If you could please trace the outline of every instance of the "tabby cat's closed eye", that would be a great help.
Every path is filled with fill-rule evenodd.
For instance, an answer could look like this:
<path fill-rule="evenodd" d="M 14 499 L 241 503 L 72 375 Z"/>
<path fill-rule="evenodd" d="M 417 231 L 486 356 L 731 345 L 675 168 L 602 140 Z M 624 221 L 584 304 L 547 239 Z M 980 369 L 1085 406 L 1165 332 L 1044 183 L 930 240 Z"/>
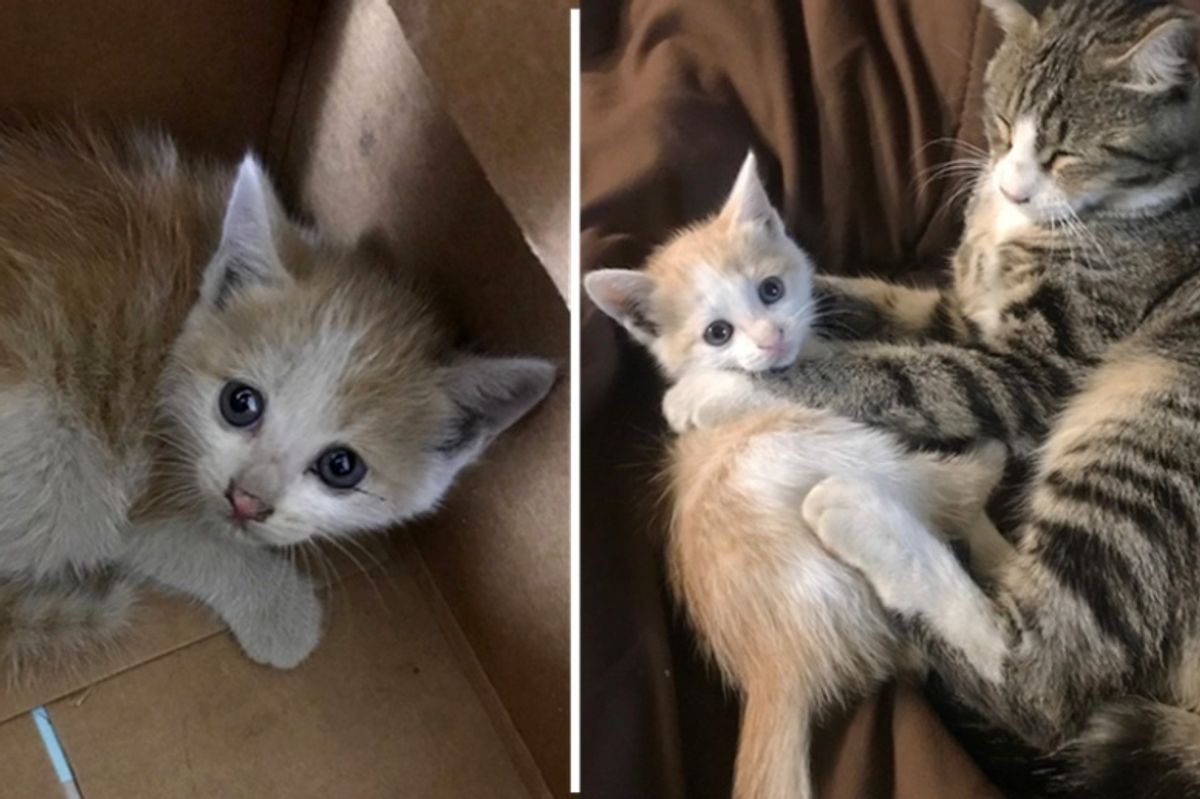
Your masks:
<path fill-rule="evenodd" d="M 994 116 L 994 126 L 997 139 L 997 143 L 1001 149 L 1006 150 L 1010 149 L 1012 145 L 1012 124 L 1008 119 L 1001 115 Z"/>
<path fill-rule="evenodd" d="M 1059 149 L 1049 154 L 1041 163 L 1043 169 L 1051 172 L 1060 170 L 1074 162 L 1079 160 L 1079 156 L 1069 151 Z"/>

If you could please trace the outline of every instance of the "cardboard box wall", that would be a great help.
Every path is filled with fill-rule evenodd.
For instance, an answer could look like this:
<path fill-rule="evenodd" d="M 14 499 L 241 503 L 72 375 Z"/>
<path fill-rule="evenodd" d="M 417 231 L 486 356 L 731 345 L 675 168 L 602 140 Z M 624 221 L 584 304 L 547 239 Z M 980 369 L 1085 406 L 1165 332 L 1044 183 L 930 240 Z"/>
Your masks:
<path fill-rule="evenodd" d="M 329 599 L 329 633 L 312 661 L 286 675 L 249 665 L 207 613 L 164 598 L 150 600 L 130 647 L 76 675 L 46 679 L 5 693 L 0 705 L 0 796 L 52 796 L 27 711 L 40 703 L 49 706 L 85 797 L 192 796 L 561 796 L 567 793 L 569 633 L 568 514 L 568 398 L 565 380 L 538 411 L 499 441 L 481 466 L 463 478 L 439 516 L 370 544 L 370 552 L 339 560 Z M 425 273 L 464 335 L 497 352 L 541 354 L 566 364 L 567 30 L 566 4 L 517 14 L 518 4 L 499 3 L 495 14 L 387 0 L 195 0 L 114 0 L 95 4 L 0 0 L 0 108 L 63 112 L 73 108 L 123 119 L 159 121 L 190 148 L 233 160 L 248 146 L 263 153 L 292 209 L 315 219 L 329 235 L 350 239 L 367 230 L 380 230 L 408 267 Z M 562 87 L 524 90 L 506 115 L 503 98 L 531 70 Z M 487 41 L 542 42 L 509 56 Z M 401 19 L 420 33 L 410 46 Z"/>

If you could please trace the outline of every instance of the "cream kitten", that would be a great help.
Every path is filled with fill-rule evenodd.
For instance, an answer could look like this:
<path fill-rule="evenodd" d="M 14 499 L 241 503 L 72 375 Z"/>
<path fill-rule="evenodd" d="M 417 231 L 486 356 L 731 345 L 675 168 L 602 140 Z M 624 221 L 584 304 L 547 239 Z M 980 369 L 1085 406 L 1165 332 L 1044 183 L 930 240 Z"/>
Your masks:
<path fill-rule="evenodd" d="M 542 360 L 487 358 L 452 352 L 447 333 L 408 282 L 367 248 L 336 245 L 289 221 L 259 163 L 248 156 L 236 170 L 185 160 L 165 138 L 116 137 L 73 126 L 46 132 L 0 131 L 0 463 L 0 654 L 11 666 L 87 652 L 125 627 L 135 582 L 147 579 L 205 603 L 221 616 L 251 659 L 284 669 L 300 663 L 320 641 L 321 607 L 311 584 L 275 548 L 386 527 L 433 510 L 462 468 L 474 461 L 493 438 L 529 411 L 549 391 L 555 369 Z"/>
<path fill-rule="evenodd" d="M 644 271 L 599 270 L 584 282 L 593 300 L 655 354 L 663 370 L 678 384 L 665 397 L 664 412 L 678 436 L 668 459 L 673 511 L 667 549 L 672 586 L 726 680 L 740 690 L 744 702 L 733 793 L 739 799 L 806 799 L 812 794 L 808 752 L 812 722 L 823 712 L 852 701 L 915 661 L 896 635 L 875 595 L 859 574 L 827 554 L 800 512 L 812 486 L 833 474 L 853 481 L 865 491 L 908 496 L 932 528 L 971 535 L 972 562 L 982 571 L 1007 554 L 1006 546 L 980 512 L 1003 470 L 1004 447 L 990 447 L 968 456 L 950 457 L 908 453 L 892 436 L 825 412 L 807 410 L 754 389 L 745 373 L 781 369 L 821 345 L 814 334 L 813 266 L 787 235 L 761 184 L 752 154 L 746 161 L 723 208 L 714 216 L 682 231 L 651 256 Z M 697 402 L 686 395 L 692 385 L 704 386 L 723 401 Z"/>

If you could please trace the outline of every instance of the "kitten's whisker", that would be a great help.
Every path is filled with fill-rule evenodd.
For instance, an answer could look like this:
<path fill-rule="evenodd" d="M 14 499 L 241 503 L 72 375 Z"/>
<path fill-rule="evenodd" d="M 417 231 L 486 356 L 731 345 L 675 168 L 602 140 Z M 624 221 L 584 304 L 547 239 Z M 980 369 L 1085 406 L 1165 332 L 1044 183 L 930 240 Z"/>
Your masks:
<path fill-rule="evenodd" d="M 335 592 L 340 592 L 344 609 L 347 615 L 353 617 L 353 601 L 349 587 L 337 567 L 329 552 L 317 544 L 316 549 L 330 574 L 331 595 Z"/>
<path fill-rule="evenodd" d="M 399 588 L 391 571 L 385 567 L 384 563 L 361 541 L 353 536 L 340 539 L 346 544 L 355 546 L 374 566 L 377 574 L 383 575 L 388 582 L 390 587 L 394 592 L 399 593 Z"/>
<path fill-rule="evenodd" d="M 307 553 L 302 543 L 300 546 L 295 547 L 302 565 L 304 573 L 311 578 L 311 567 L 308 560 Z"/>
<path fill-rule="evenodd" d="M 375 594 L 380 604 L 381 608 L 387 608 L 386 601 L 382 594 L 371 573 L 363 564 L 347 547 L 340 543 L 337 537 L 331 536 L 327 536 L 323 539 L 334 546 L 337 550 L 351 561 L 363 577 L 369 583 Z"/>
<path fill-rule="evenodd" d="M 331 610 L 336 608 L 339 600 L 338 591 L 342 594 L 341 599 L 344 603 L 345 610 L 350 612 L 351 606 L 350 597 L 337 572 L 335 564 L 330 560 L 328 555 L 314 539 L 308 539 L 304 543 L 310 550 L 321 572 L 323 581 L 326 585 L 330 599 Z"/>
<path fill-rule="evenodd" d="M 819 332 L 823 330 L 842 333 L 842 340 L 857 340 L 857 331 L 845 323 L 838 320 L 832 313 L 827 312 L 813 319 L 812 327 Z"/>
<path fill-rule="evenodd" d="M 319 578 L 332 592 L 333 585 L 336 581 L 327 564 L 319 547 L 311 539 L 303 541 L 303 544 L 312 556 L 313 561 L 319 571 Z"/>

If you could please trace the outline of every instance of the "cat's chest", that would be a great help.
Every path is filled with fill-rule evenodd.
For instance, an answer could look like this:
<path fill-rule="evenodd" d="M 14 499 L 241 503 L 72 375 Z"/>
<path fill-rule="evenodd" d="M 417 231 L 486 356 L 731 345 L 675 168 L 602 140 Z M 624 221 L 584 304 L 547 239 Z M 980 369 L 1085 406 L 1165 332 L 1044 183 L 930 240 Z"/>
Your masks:
<path fill-rule="evenodd" d="M 1026 218 L 1008 204 L 984 201 L 971 215 L 954 262 L 955 287 L 963 314 L 976 325 L 984 341 L 997 342 L 1015 334 L 1019 328 L 1019 321 L 1007 312 L 1013 305 L 1030 297 L 1041 281 L 1042 267 L 1032 250 L 1017 245 L 1035 234 L 1035 229 Z"/>

